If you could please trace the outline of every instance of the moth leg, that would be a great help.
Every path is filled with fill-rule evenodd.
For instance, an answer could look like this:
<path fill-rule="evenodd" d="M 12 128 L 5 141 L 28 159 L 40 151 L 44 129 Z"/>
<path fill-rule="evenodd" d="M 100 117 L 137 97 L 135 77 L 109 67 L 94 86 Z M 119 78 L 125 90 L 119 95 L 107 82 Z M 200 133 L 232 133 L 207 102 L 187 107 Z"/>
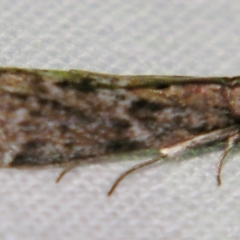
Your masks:
<path fill-rule="evenodd" d="M 87 157 L 83 159 L 80 159 L 76 161 L 73 161 L 70 163 L 65 167 L 63 169 L 60 173 L 55 181 L 57 183 L 70 171 L 76 167 L 84 165 L 90 163 L 98 163 L 99 161 L 99 157 L 103 157 L 101 156 L 97 157 Z"/>
<path fill-rule="evenodd" d="M 227 155 L 230 151 L 234 145 L 240 138 L 239 130 L 238 130 L 237 126 L 233 126 L 231 127 L 219 130 L 216 130 L 206 134 L 199 135 L 195 137 L 173 146 L 160 149 L 160 154 L 170 157 L 176 156 L 176 155 L 181 153 L 188 148 L 194 148 L 194 147 L 202 145 L 216 141 L 220 141 L 226 139 L 227 139 L 226 146 L 224 150 L 223 154 L 219 162 L 217 174 L 217 179 L 218 185 L 221 185 L 221 173 L 224 161 Z"/>
<path fill-rule="evenodd" d="M 169 147 L 165 147 L 160 149 L 159 150 L 160 155 L 168 157 L 175 157 L 182 153 L 188 149 L 194 148 L 198 146 L 203 146 L 203 145 L 219 141 L 223 141 L 223 140 L 231 138 L 231 136 L 239 135 L 239 126 L 235 125 L 230 127 L 218 130 L 215 130 L 208 133 L 198 135 L 186 140 Z"/>
<path fill-rule="evenodd" d="M 110 196 L 111 196 L 114 191 L 119 184 L 125 177 L 139 169 L 150 165 L 154 163 L 155 163 L 160 160 L 160 156 L 156 158 L 150 160 L 136 165 L 124 172 L 117 178 L 109 191 L 107 195 Z"/>
<path fill-rule="evenodd" d="M 134 166 L 120 175 L 116 180 L 111 188 L 108 193 L 109 197 L 114 191 L 121 181 L 127 176 L 132 173 L 141 168 L 152 164 L 166 157 L 175 157 L 184 152 L 185 150 L 199 146 L 217 141 L 221 141 L 225 139 L 229 139 L 233 137 L 234 135 L 237 140 L 237 137 L 235 136 L 239 136 L 239 126 L 235 125 L 230 127 L 218 130 L 215 130 L 205 134 L 200 134 L 182 142 L 169 147 L 166 147 L 159 149 L 159 157 L 140 164 Z M 220 172 L 221 170 L 221 165 L 220 167 Z M 233 142 L 232 144 L 229 145 L 233 145 Z"/>
<path fill-rule="evenodd" d="M 70 165 L 62 170 L 62 171 L 59 175 L 56 180 L 56 184 L 57 183 L 65 176 L 65 174 L 77 166 L 76 164 L 72 164 Z"/>
<path fill-rule="evenodd" d="M 232 148 L 235 144 L 238 139 L 239 141 L 240 136 L 239 133 L 235 133 L 234 135 L 229 136 L 229 138 L 227 140 L 225 148 L 222 156 L 219 162 L 217 174 L 217 180 L 218 186 L 220 186 L 222 182 L 221 179 L 221 173 L 224 162 L 224 161 L 226 158 L 226 157 Z"/>

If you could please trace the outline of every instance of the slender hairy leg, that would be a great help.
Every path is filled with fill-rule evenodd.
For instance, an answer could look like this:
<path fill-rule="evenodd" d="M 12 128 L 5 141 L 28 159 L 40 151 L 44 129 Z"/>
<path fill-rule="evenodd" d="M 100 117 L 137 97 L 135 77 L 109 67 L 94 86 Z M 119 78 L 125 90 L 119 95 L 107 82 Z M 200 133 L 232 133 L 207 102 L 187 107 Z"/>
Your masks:
<path fill-rule="evenodd" d="M 224 161 L 226 158 L 226 157 L 232 148 L 240 137 L 239 133 L 238 132 L 233 135 L 229 136 L 229 138 L 227 140 L 225 148 L 222 156 L 219 162 L 217 174 L 217 180 L 218 186 L 220 186 L 222 182 L 221 179 L 221 173 L 224 162 Z"/>
<path fill-rule="evenodd" d="M 119 184 L 125 177 L 139 169 L 150 165 L 156 162 L 157 162 L 161 159 L 160 156 L 156 158 L 150 160 L 136 165 L 129 169 L 119 176 L 112 186 L 107 195 L 110 196 L 111 196 L 114 191 Z"/>
<path fill-rule="evenodd" d="M 62 179 L 65 174 L 71 170 L 76 167 L 76 164 L 72 164 L 67 167 L 63 169 L 63 170 L 59 175 L 56 180 L 56 184 L 57 183 Z"/>

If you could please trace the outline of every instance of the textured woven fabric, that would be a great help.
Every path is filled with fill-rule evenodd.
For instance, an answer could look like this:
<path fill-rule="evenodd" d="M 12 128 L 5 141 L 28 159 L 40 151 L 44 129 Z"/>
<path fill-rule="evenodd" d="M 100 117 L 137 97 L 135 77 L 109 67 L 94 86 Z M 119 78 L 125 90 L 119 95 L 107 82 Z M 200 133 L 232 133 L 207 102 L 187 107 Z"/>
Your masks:
<path fill-rule="evenodd" d="M 233 151 L 223 171 L 223 186 L 217 187 L 215 178 L 218 159 L 221 153 L 220 148 L 204 149 L 186 155 L 185 161 L 172 161 L 162 164 L 158 164 L 138 172 L 122 182 L 112 197 L 108 198 L 106 193 L 118 175 L 140 160 L 135 156 L 129 156 L 134 161 L 122 161 L 114 163 L 102 163 L 77 168 L 70 172 L 59 184 L 55 184 L 55 180 L 61 170 L 57 168 L 19 170 L 15 169 L 0 169 L 0 187 L 0 239 L 73 239 L 166 239 L 240 239 L 240 192 L 238 188 L 240 184 L 240 170 L 239 151 Z M 7 66 L 66 69 L 81 69 L 111 73 L 134 74 L 213 75 L 240 75 L 239 65 L 240 53 L 240 2 L 224 0 L 217 1 L 201 0 L 184 1 L 172 0 L 154 0 L 150 1 L 140 0 L 113 0 L 99 1 L 95 0 L 41 1 L 26 0 L 18 1 L 2 0 L 0 10 L 0 65 Z"/>

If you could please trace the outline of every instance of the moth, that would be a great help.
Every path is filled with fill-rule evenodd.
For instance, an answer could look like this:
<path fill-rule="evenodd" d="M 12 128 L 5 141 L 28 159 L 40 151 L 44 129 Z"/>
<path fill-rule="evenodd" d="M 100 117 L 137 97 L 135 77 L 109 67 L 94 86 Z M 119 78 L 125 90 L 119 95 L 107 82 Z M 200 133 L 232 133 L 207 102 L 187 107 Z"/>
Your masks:
<path fill-rule="evenodd" d="M 137 165 L 123 173 L 117 179 L 107 195 L 111 195 L 119 183 L 128 175 L 138 169 L 154 163 L 163 158 L 177 156 L 187 149 L 196 147 L 214 142 L 226 141 L 225 149 L 219 163 L 217 175 L 218 184 L 221 185 L 221 171 L 224 160 L 229 151 L 239 139 L 240 101 L 240 77 L 201 77 L 179 76 L 137 76 L 104 74 L 75 70 L 66 71 L 8 68 L 0 68 L 0 167 L 13 167 L 38 166 L 58 164 L 69 164 L 58 177 L 57 182 L 68 171 L 80 163 L 89 159 L 95 159 L 111 154 L 126 153 L 137 150 L 148 149 L 158 149 L 159 155 L 158 157 Z"/>

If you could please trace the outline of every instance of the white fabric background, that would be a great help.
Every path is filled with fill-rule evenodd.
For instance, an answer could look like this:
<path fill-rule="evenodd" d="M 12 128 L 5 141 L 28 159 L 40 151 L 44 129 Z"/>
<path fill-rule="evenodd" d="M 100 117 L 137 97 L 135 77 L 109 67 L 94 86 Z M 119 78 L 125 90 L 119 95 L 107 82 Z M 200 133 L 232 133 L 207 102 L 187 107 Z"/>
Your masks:
<path fill-rule="evenodd" d="M 106 198 L 106 193 L 118 175 L 140 160 L 111 163 L 101 163 L 78 168 L 71 171 L 58 185 L 54 182 L 61 169 L 56 168 L 33 170 L 0 169 L 0 239 L 112 239 L 116 240 L 129 239 L 240 239 L 240 166 L 239 153 L 237 149 L 231 154 L 223 172 L 223 187 L 217 188 L 215 178 L 217 162 L 221 153 L 220 147 L 194 152 L 185 161 L 157 164 L 133 175 L 121 183 L 114 195 L 110 198 Z M 240 57 L 240 2 L 225 0 L 214 1 L 204 0 L 180 1 L 176 0 L 108 0 L 102 1 L 94 0 L 40 1 L 28 0 L 16 1 L 2 0 L 0 7 L 0 65 L 24 67 L 66 69 L 81 69 L 104 72 L 126 74 L 163 74 L 186 75 L 240 75 L 239 63 Z"/>

